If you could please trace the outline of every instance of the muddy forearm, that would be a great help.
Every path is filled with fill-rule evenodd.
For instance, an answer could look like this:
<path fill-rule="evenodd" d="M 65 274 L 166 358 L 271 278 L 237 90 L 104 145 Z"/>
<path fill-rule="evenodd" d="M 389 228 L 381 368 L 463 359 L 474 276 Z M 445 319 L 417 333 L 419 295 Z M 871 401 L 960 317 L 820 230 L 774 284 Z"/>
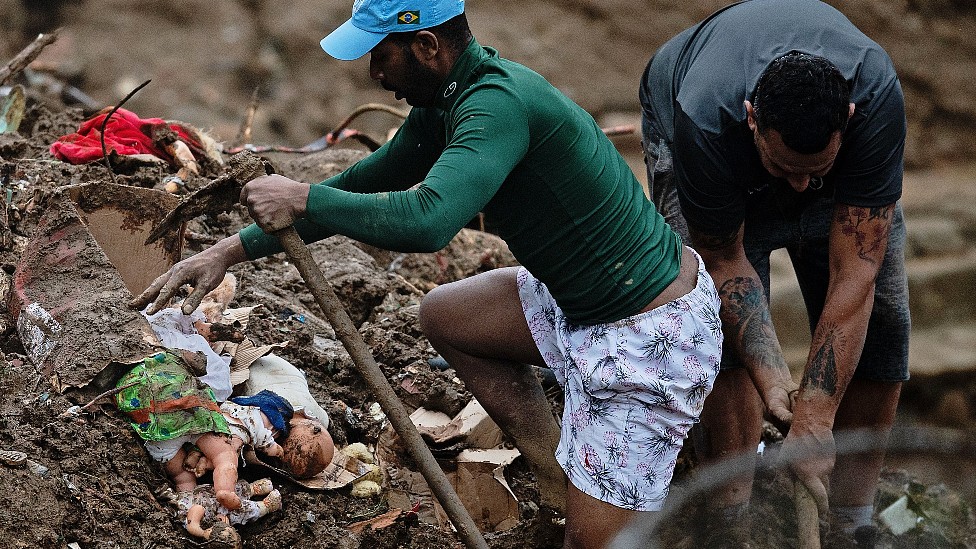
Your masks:
<path fill-rule="evenodd" d="M 238 234 L 234 234 L 223 239 L 204 252 L 208 252 L 215 257 L 219 257 L 226 269 L 239 263 L 249 260 Z"/>

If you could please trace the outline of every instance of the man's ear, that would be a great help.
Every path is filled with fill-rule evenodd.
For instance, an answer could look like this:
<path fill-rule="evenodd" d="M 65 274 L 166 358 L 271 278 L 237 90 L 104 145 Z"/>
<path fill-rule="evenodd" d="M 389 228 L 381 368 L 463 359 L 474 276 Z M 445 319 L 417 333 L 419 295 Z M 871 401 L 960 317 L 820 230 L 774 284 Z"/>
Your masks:
<path fill-rule="evenodd" d="M 756 132 L 757 128 L 757 124 L 755 118 L 755 114 L 754 109 L 752 103 L 748 100 L 744 100 L 743 104 L 744 104 L 747 114 L 747 124 L 751 131 Z"/>
<path fill-rule="evenodd" d="M 417 58 L 422 61 L 428 61 L 434 58 L 437 54 L 440 48 L 438 37 L 433 33 L 427 30 L 421 30 L 416 33 L 411 45 Z"/>
<path fill-rule="evenodd" d="M 851 102 L 849 105 L 849 119 L 853 116 L 855 109 L 855 103 Z"/>

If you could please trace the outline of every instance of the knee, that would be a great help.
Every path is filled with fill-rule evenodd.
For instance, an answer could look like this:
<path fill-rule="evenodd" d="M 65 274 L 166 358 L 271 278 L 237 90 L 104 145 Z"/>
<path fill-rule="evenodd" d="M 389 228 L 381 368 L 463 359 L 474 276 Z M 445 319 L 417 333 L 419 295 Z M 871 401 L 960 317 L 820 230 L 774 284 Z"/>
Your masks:
<path fill-rule="evenodd" d="M 418 324 L 427 339 L 433 344 L 446 340 L 448 336 L 445 326 L 445 320 L 448 316 L 449 306 L 448 292 L 443 285 L 435 288 L 425 295 L 421 302 L 418 317 Z"/>

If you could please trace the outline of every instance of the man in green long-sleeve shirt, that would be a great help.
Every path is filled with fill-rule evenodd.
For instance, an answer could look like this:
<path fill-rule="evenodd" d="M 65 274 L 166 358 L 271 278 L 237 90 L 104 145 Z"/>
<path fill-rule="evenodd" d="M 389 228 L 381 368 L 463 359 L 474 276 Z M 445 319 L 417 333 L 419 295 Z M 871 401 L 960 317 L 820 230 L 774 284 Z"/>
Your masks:
<path fill-rule="evenodd" d="M 241 197 L 257 223 L 171 268 L 133 303 L 143 307 L 158 295 L 155 308 L 186 282 L 195 287 L 184 308 L 191 309 L 232 264 L 280 252 L 276 239 L 266 234 L 294 223 L 306 243 L 340 234 L 386 249 L 430 253 L 443 247 L 480 211 L 493 223 L 523 267 L 496 270 L 436 288 L 424 298 L 419 319 L 425 335 L 531 463 L 540 483 L 543 505 L 566 513 L 566 547 L 603 547 L 629 519 L 659 509 L 668 490 L 676 455 L 717 374 L 722 339 L 716 291 L 699 258 L 670 229 L 644 195 L 631 170 L 592 118 L 539 75 L 481 45 L 470 35 L 461 0 L 363 0 L 355 3 L 352 18 L 322 41 L 324 50 L 338 59 L 354 59 L 370 53 L 370 77 L 415 107 L 395 136 L 379 150 L 333 178 L 313 186 L 273 174 L 247 183 Z M 565 407 L 561 427 L 554 419 L 543 392 L 528 364 L 551 367 L 564 390 Z"/>

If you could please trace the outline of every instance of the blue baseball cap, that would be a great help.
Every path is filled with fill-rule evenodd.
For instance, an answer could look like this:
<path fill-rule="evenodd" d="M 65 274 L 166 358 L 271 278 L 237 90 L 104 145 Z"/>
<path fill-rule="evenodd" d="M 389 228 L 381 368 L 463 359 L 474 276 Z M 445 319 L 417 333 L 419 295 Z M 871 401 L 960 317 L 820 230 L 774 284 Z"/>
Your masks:
<path fill-rule="evenodd" d="M 464 12 L 464 0 L 355 0 L 352 11 L 352 17 L 319 42 L 325 52 L 339 60 L 353 60 L 363 56 L 371 50 L 390 33 L 418 30 L 436 26 Z"/>

